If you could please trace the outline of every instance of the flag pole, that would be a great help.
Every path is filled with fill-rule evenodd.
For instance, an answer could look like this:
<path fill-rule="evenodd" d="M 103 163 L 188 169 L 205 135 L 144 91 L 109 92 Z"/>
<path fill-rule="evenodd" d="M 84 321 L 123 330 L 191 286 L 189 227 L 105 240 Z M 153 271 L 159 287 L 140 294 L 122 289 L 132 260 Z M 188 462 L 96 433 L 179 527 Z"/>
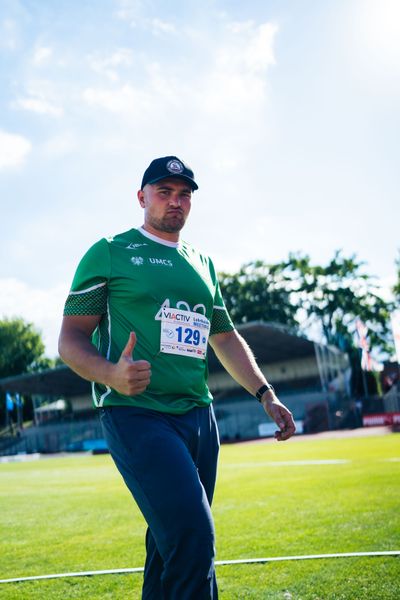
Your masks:
<path fill-rule="evenodd" d="M 362 379 L 363 383 L 364 395 L 366 399 L 369 399 L 368 386 L 366 376 L 366 372 L 364 368 L 363 367 L 363 350 L 361 350 L 360 353 L 360 359 L 361 367 Z"/>
<path fill-rule="evenodd" d="M 362 377 L 365 398 L 368 399 L 369 398 L 367 381 L 364 366 L 365 366 L 367 371 L 369 367 L 369 343 L 367 337 L 368 331 L 367 327 L 360 317 L 357 317 L 355 321 L 356 329 L 358 336 L 358 344 L 360 351 L 360 357 Z"/>

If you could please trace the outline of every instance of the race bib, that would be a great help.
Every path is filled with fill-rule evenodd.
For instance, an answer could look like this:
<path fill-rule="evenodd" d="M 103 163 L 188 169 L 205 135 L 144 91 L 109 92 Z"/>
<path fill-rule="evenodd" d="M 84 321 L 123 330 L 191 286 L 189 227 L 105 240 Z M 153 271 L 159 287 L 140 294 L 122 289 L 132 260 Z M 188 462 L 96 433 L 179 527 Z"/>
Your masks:
<path fill-rule="evenodd" d="M 201 313 L 171 308 L 162 308 L 161 324 L 160 351 L 164 353 L 174 354 L 202 359 L 206 358 L 207 345 L 210 329 L 210 321 Z"/>

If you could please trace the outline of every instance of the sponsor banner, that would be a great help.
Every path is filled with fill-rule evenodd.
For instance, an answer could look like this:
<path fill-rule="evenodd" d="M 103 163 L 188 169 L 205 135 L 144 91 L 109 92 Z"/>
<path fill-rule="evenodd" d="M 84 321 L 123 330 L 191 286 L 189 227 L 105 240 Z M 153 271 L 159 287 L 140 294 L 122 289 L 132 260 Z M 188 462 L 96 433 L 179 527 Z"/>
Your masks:
<path fill-rule="evenodd" d="M 380 426 L 389 426 L 397 424 L 400 424 L 400 412 L 394 413 L 383 413 L 367 415 L 363 415 L 363 427 Z"/>

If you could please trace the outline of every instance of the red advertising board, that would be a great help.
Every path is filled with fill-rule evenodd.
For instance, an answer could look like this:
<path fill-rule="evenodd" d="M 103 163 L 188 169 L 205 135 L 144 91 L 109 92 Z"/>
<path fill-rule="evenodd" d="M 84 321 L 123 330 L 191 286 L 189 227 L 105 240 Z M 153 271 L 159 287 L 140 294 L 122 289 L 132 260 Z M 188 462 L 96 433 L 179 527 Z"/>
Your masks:
<path fill-rule="evenodd" d="M 382 413 L 367 415 L 363 415 L 363 427 L 376 426 L 385 426 L 400 425 L 400 415 L 399 411 L 394 413 Z"/>

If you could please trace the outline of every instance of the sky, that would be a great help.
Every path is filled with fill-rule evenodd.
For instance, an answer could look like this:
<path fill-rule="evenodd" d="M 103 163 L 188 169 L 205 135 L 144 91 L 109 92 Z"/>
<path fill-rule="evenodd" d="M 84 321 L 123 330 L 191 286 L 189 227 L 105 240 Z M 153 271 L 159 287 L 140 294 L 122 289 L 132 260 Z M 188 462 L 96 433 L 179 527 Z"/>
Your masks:
<path fill-rule="evenodd" d="M 394 283 L 399 252 L 400 106 L 400 3 L 396 0 L 220 0 L 146 0 L 0 0 L 0 318 L 19 316 L 34 324 L 42 333 L 48 357 L 57 356 L 57 340 L 63 306 L 77 263 L 85 251 L 100 238 L 142 225 L 143 217 L 136 196 L 144 170 L 155 156 L 176 155 L 192 166 L 200 189 L 194 194 L 191 216 L 181 236 L 212 256 L 218 270 L 233 272 L 246 262 L 259 259 L 272 263 L 286 259 L 291 251 L 308 254 L 315 264 L 326 264 L 340 248 L 346 256 L 355 254 L 386 291 Z"/>

